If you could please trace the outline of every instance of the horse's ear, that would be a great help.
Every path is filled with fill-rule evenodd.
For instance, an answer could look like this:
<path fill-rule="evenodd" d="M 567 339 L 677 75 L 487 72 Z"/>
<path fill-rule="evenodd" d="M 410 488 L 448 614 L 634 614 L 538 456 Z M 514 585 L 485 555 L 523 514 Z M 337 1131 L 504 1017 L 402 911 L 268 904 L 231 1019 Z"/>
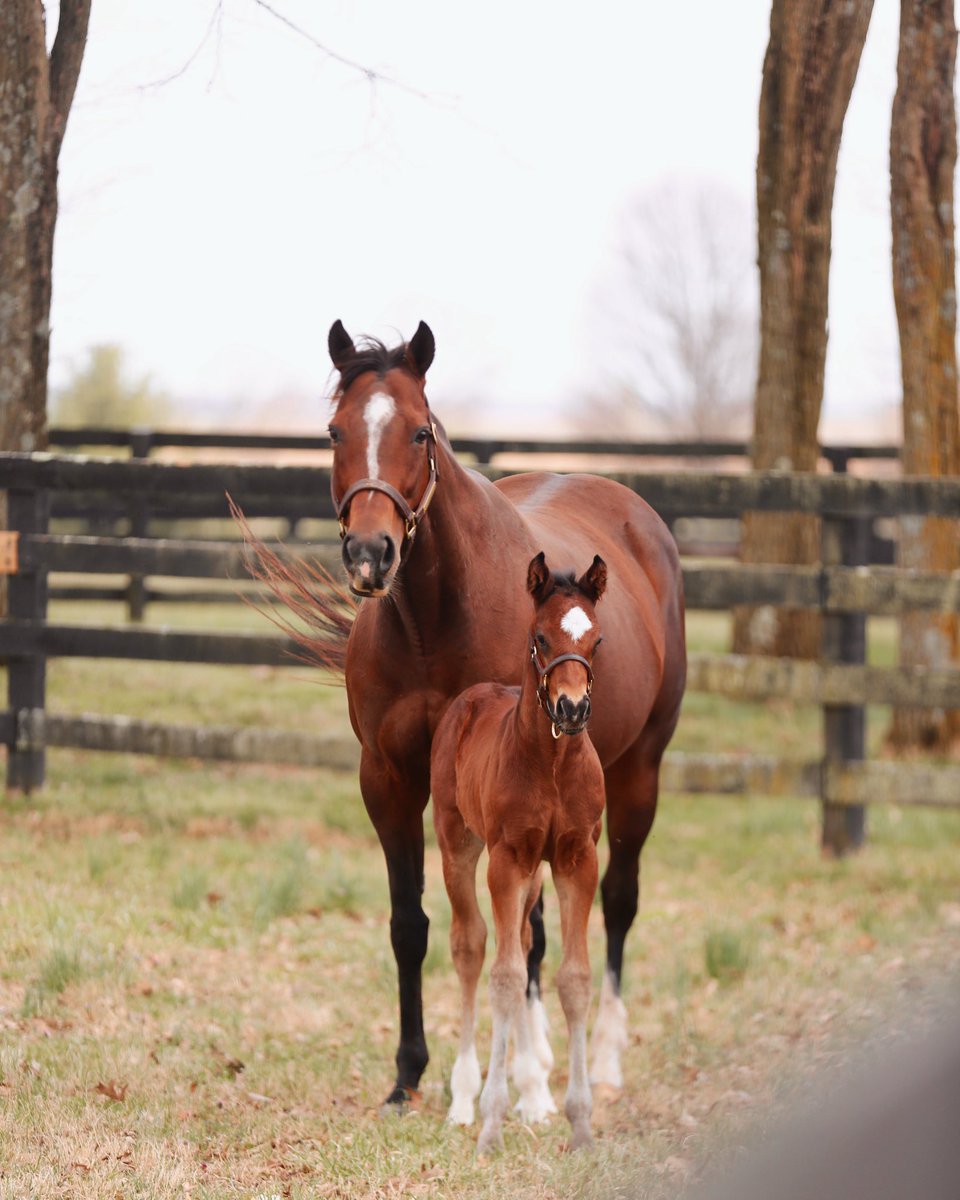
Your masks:
<path fill-rule="evenodd" d="M 328 349 L 334 365 L 338 370 L 342 370 L 347 363 L 355 354 L 355 346 L 353 340 L 338 318 L 331 327 L 328 336 Z"/>
<path fill-rule="evenodd" d="M 422 379 L 433 362 L 435 351 L 435 339 L 430 327 L 421 320 L 415 333 L 408 344 L 406 350 L 406 363 L 413 374 Z"/>
<path fill-rule="evenodd" d="M 531 561 L 528 568 L 527 585 L 528 590 L 538 603 L 544 598 L 547 586 L 551 578 L 550 572 L 546 564 L 545 555 L 542 550 Z"/>
<path fill-rule="evenodd" d="M 591 565 L 577 582 L 577 587 L 595 603 L 599 600 L 604 593 L 607 583 L 607 568 L 605 562 L 600 556 L 596 555 Z"/>

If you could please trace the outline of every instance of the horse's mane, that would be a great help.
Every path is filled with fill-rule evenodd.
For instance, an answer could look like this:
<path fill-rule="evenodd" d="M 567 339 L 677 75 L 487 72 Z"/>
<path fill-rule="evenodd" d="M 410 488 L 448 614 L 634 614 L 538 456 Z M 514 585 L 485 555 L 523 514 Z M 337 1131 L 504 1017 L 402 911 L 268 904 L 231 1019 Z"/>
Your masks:
<path fill-rule="evenodd" d="M 345 362 L 341 369 L 338 390 L 346 390 L 361 375 L 367 372 L 373 372 L 381 379 L 389 370 L 407 367 L 407 344 L 403 343 L 391 349 L 380 340 L 370 336 L 363 336 L 356 346 L 355 354 Z"/>

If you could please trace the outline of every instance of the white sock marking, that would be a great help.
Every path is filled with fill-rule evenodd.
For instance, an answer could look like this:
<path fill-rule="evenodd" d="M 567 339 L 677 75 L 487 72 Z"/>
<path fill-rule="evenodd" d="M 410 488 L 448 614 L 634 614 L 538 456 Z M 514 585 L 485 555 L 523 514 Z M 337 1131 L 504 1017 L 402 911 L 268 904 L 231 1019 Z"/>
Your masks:
<path fill-rule="evenodd" d="M 561 627 L 576 643 L 592 626 L 592 622 L 581 607 L 575 606 L 565 613 L 561 621 Z"/>
<path fill-rule="evenodd" d="M 611 974 L 608 970 L 604 975 L 598 1012 L 591 1042 L 591 1059 L 590 1079 L 593 1084 L 601 1083 L 620 1088 L 623 1084 L 621 1061 L 622 1053 L 628 1042 L 626 1009 L 616 990 Z"/>
<path fill-rule="evenodd" d="M 471 1125 L 474 1119 L 474 1101 L 481 1088 L 481 1072 L 475 1046 L 471 1044 L 468 1050 L 461 1050 L 454 1064 L 451 1079 L 452 1100 L 447 1119 L 450 1123 L 460 1125 Z"/>
<path fill-rule="evenodd" d="M 368 478 L 379 479 L 379 446 L 383 431 L 396 411 L 395 403 L 387 393 L 377 392 L 369 398 L 364 411 L 364 418 L 368 431 L 367 456 Z"/>

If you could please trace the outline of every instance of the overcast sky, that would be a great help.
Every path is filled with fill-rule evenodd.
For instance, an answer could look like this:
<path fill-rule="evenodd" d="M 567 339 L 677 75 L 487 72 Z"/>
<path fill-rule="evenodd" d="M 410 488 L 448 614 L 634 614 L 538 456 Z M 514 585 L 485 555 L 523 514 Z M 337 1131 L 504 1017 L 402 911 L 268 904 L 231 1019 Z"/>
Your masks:
<path fill-rule="evenodd" d="M 597 295 L 609 273 L 619 217 L 630 197 L 668 177 L 735 190 L 752 212 L 761 67 L 768 34 L 769 0 L 688 0 L 684 3 L 490 1 L 473 7 L 434 0 L 270 0 L 275 8 L 331 50 L 387 77 L 372 83 L 248 0 L 94 0 L 88 48 L 61 161 L 61 211 L 56 244 L 51 375 L 59 383 L 94 342 L 122 344 L 132 365 L 187 405 L 197 424 L 325 425 L 325 408 L 283 398 L 322 396 L 328 384 L 326 330 L 338 316 L 352 332 L 409 337 L 421 317 L 433 326 L 439 348 L 429 390 L 434 404 L 505 427 L 558 433 L 583 416 L 582 398 L 599 375 L 604 342 L 595 317 Z M 895 74 L 898 4 L 878 0 L 846 128 L 838 177 L 824 432 L 890 435 L 881 415 L 898 396 L 898 361 L 889 268 L 887 144 Z"/>

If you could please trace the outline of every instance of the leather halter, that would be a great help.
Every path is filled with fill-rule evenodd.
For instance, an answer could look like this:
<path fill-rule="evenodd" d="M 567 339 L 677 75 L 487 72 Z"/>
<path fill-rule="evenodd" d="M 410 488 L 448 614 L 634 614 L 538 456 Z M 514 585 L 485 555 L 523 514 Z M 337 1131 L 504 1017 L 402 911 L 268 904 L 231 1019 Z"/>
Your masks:
<path fill-rule="evenodd" d="M 531 633 L 530 642 L 530 657 L 538 676 L 537 698 L 539 706 L 544 709 L 551 722 L 553 739 L 558 739 L 563 731 L 560 728 L 557 715 L 551 703 L 548 691 L 548 675 L 556 667 L 565 661 L 573 661 L 582 665 L 587 673 L 586 695 L 590 696 L 593 685 L 593 673 L 591 664 L 587 659 L 574 653 L 560 654 L 545 665 L 541 663 L 536 642 Z"/>
<path fill-rule="evenodd" d="M 339 534 L 342 541 L 348 531 L 345 523 L 350 503 L 356 494 L 365 491 L 378 491 L 387 495 L 392 501 L 404 520 L 405 542 L 413 543 L 419 523 L 429 507 L 435 493 L 439 477 L 437 462 L 437 428 L 428 403 L 424 395 L 429 432 L 427 440 L 428 450 L 429 478 L 415 510 L 397 488 L 385 481 L 373 478 L 362 478 L 353 483 L 338 500 L 334 488 L 333 474 L 331 470 L 331 496 L 339 527 Z"/>

